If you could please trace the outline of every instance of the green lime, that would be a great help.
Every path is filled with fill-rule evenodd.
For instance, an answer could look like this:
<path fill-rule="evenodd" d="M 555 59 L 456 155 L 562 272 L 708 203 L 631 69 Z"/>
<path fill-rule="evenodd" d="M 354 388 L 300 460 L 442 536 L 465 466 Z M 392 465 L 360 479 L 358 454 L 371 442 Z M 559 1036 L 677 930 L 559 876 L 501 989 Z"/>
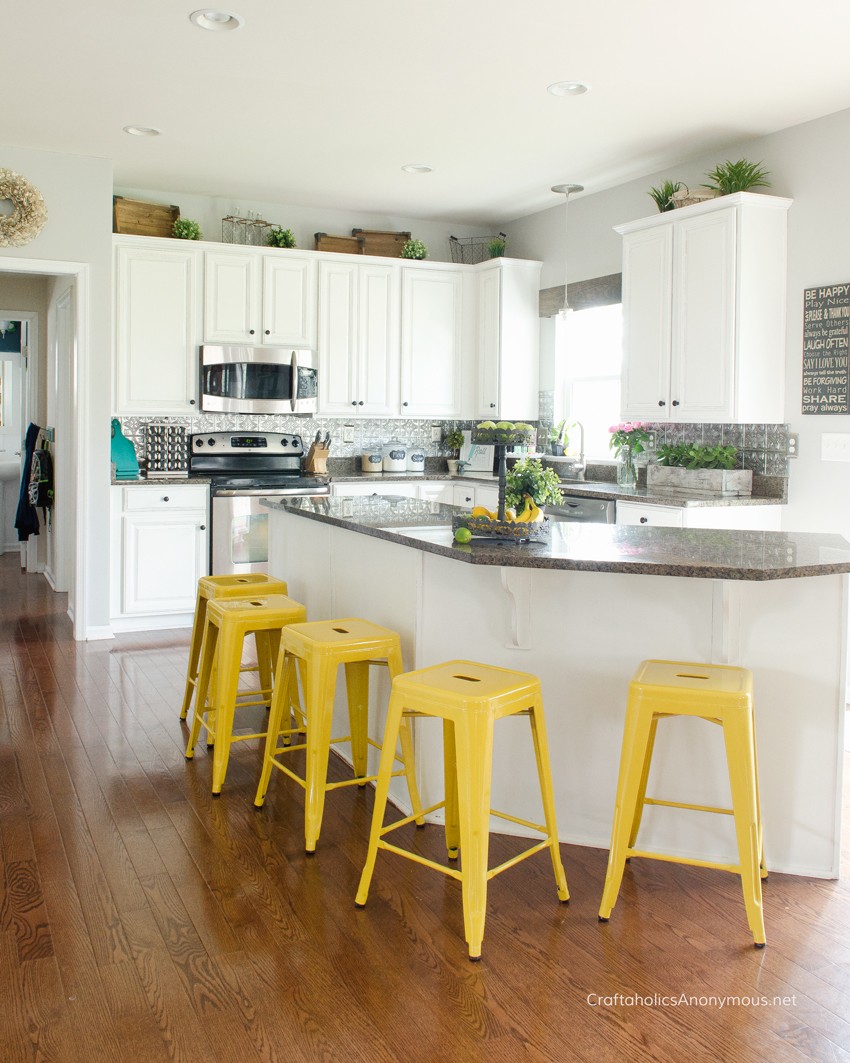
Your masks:
<path fill-rule="evenodd" d="M 455 531 L 454 536 L 455 540 L 459 543 L 465 544 L 470 542 L 472 538 L 472 534 L 468 527 L 460 527 Z"/>

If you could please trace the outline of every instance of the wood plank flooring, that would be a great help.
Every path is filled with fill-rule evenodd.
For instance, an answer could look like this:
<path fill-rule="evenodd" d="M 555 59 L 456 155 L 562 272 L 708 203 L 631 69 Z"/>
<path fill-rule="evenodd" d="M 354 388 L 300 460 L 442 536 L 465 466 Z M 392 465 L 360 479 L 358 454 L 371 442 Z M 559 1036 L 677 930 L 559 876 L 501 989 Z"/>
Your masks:
<path fill-rule="evenodd" d="M 546 855 L 524 863 L 491 882 L 482 963 L 469 963 L 463 943 L 459 884 L 384 853 L 379 859 L 367 908 L 353 905 L 368 833 L 373 791 L 350 788 L 329 794 L 319 852 L 310 859 L 304 853 L 302 791 L 277 774 L 263 810 L 252 809 L 259 763 L 256 742 L 235 746 L 222 799 L 209 796 L 210 760 L 202 743 L 193 763 L 183 758 L 188 729 L 178 720 L 188 640 L 184 632 L 145 633 L 87 645 L 73 642 L 64 596 L 53 594 L 41 577 L 21 574 L 17 554 L 0 557 L 0 1002 L 1 1063 L 151 1063 L 202 1060 L 206 1063 L 360 1063 L 498 1063 L 566 1061 L 850 1061 L 850 877 L 828 883 L 772 874 L 765 888 L 767 949 L 752 949 L 737 879 L 722 873 L 640 860 L 628 867 L 618 907 L 609 925 L 596 922 L 607 853 L 563 845 L 572 903 L 558 905 Z M 433 827 L 408 835 L 421 852 L 443 859 L 441 832 Z M 493 863 L 516 851 L 517 840 L 495 835 L 491 846 Z M 740 998 L 770 999 L 769 1004 L 747 1005 Z"/>

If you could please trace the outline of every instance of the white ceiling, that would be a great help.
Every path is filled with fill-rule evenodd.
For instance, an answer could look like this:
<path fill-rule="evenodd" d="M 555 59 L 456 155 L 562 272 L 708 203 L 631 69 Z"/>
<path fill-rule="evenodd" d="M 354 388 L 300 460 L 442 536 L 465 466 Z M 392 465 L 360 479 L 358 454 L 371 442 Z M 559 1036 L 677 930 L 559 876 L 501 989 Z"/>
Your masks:
<path fill-rule="evenodd" d="M 3 6 L 0 144 L 112 158 L 116 186 L 365 211 L 405 217 L 499 223 L 554 205 L 551 184 L 576 181 L 592 192 L 850 106 L 849 0 L 713 0 L 708 4 L 654 0 L 378 0 L 225 0 L 223 8 L 244 16 L 244 27 L 232 33 L 201 32 L 188 19 L 198 0 L 159 0 L 34 0 Z M 591 92 L 576 98 L 554 98 L 545 87 L 562 79 L 588 82 Z M 136 138 L 121 132 L 129 124 L 158 127 L 159 138 Z M 430 163 L 434 172 L 420 177 L 401 172 L 403 163 Z"/>

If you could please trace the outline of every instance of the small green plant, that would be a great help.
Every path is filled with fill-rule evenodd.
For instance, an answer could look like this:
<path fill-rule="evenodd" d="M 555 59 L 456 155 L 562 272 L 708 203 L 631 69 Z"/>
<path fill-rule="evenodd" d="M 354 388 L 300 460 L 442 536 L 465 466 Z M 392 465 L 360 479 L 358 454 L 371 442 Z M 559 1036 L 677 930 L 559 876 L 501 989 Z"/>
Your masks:
<path fill-rule="evenodd" d="M 726 195 L 756 187 L 768 187 L 771 183 L 766 180 L 769 172 L 762 168 L 760 163 L 752 163 L 743 158 L 735 162 L 728 161 L 718 165 L 706 175 L 712 183 L 703 186 L 718 191 L 722 195 Z"/>
<path fill-rule="evenodd" d="M 173 222 L 172 233 L 173 237 L 180 239 L 193 240 L 200 240 L 202 236 L 201 230 L 199 224 L 195 221 L 184 218 L 178 218 Z"/>
<path fill-rule="evenodd" d="M 661 465 L 691 469 L 733 469 L 737 466 L 738 450 L 733 446 L 708 446 L 690 443 L 660 444 L 658 448 L 658 461 Z"/>
<path fill-rule="evenodd" d="M 506 238 L 505 234 L 500 233 L 499 236 L 493 239 L 488 243 L 487 248 L 488 254 L 490 258 L 496 258 L 504 256 L 506 252 Z"/>
<path fill-rule="evenodd" d="M 449 450 L 455 455 L 457 455 L 464 443 L 464 437 L 462 429 L 452 429 L 444 434 L 442 442 L 444 447 Z"/>
<path fill-rule="evenodd" d="M 278 226 L 273 226 L 268 235 L 267 242 L 268 246 L 283 248 L 296 248 L 296 243 L 295 237 L 291 229 L 284 229 Z"/>
<path fill-rule="evenodd" d="M 421 260 L 427 258 L 427 247 L 422 241 L 415 239 L 410 239 L 405 242 L 400 253 L 400 257 L 408 259 Z"/>
<path fill-rule="evenodd" d="M 662 183 L 660 187 L 654 187 L 650 189 L 649 194 L 656 204 L 659 212 L 666 212 L 675 209 L 675 204 L 672 196 L 683 188 L 683 182 L 667 180 Z"/>
<path fill-rule="evenodd" d="M 562 501 L 559 478 L 554 469 L 544 468 L 540 460 L 533 458 L 526 458 L 518 461 L 506 474 L 505 503 L 507 507 L 520 510 L 524 493 L 529 493 L 537 505 L 556 504 Z"/>

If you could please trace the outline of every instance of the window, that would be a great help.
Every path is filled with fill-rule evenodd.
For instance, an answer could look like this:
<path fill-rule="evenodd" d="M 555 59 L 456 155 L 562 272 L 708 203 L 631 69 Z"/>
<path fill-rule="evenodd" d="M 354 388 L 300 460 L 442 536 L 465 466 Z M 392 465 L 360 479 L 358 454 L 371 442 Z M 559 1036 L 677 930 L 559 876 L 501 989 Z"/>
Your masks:
<path fill-rule="evenodd" d="M 622 349 L 622 303 L 617 303 L 573 311 L 565 316 L 559 315 L 556 321 L 555 352 L 555 424 L 565 417 L 568 425 L 577 420 L 583 424 L 585 455 L 587 459 L 611 459 L 608 427 L 619 420 Z M 569 443 L 574 447 L 579 441 L 574 434 Z"/>

